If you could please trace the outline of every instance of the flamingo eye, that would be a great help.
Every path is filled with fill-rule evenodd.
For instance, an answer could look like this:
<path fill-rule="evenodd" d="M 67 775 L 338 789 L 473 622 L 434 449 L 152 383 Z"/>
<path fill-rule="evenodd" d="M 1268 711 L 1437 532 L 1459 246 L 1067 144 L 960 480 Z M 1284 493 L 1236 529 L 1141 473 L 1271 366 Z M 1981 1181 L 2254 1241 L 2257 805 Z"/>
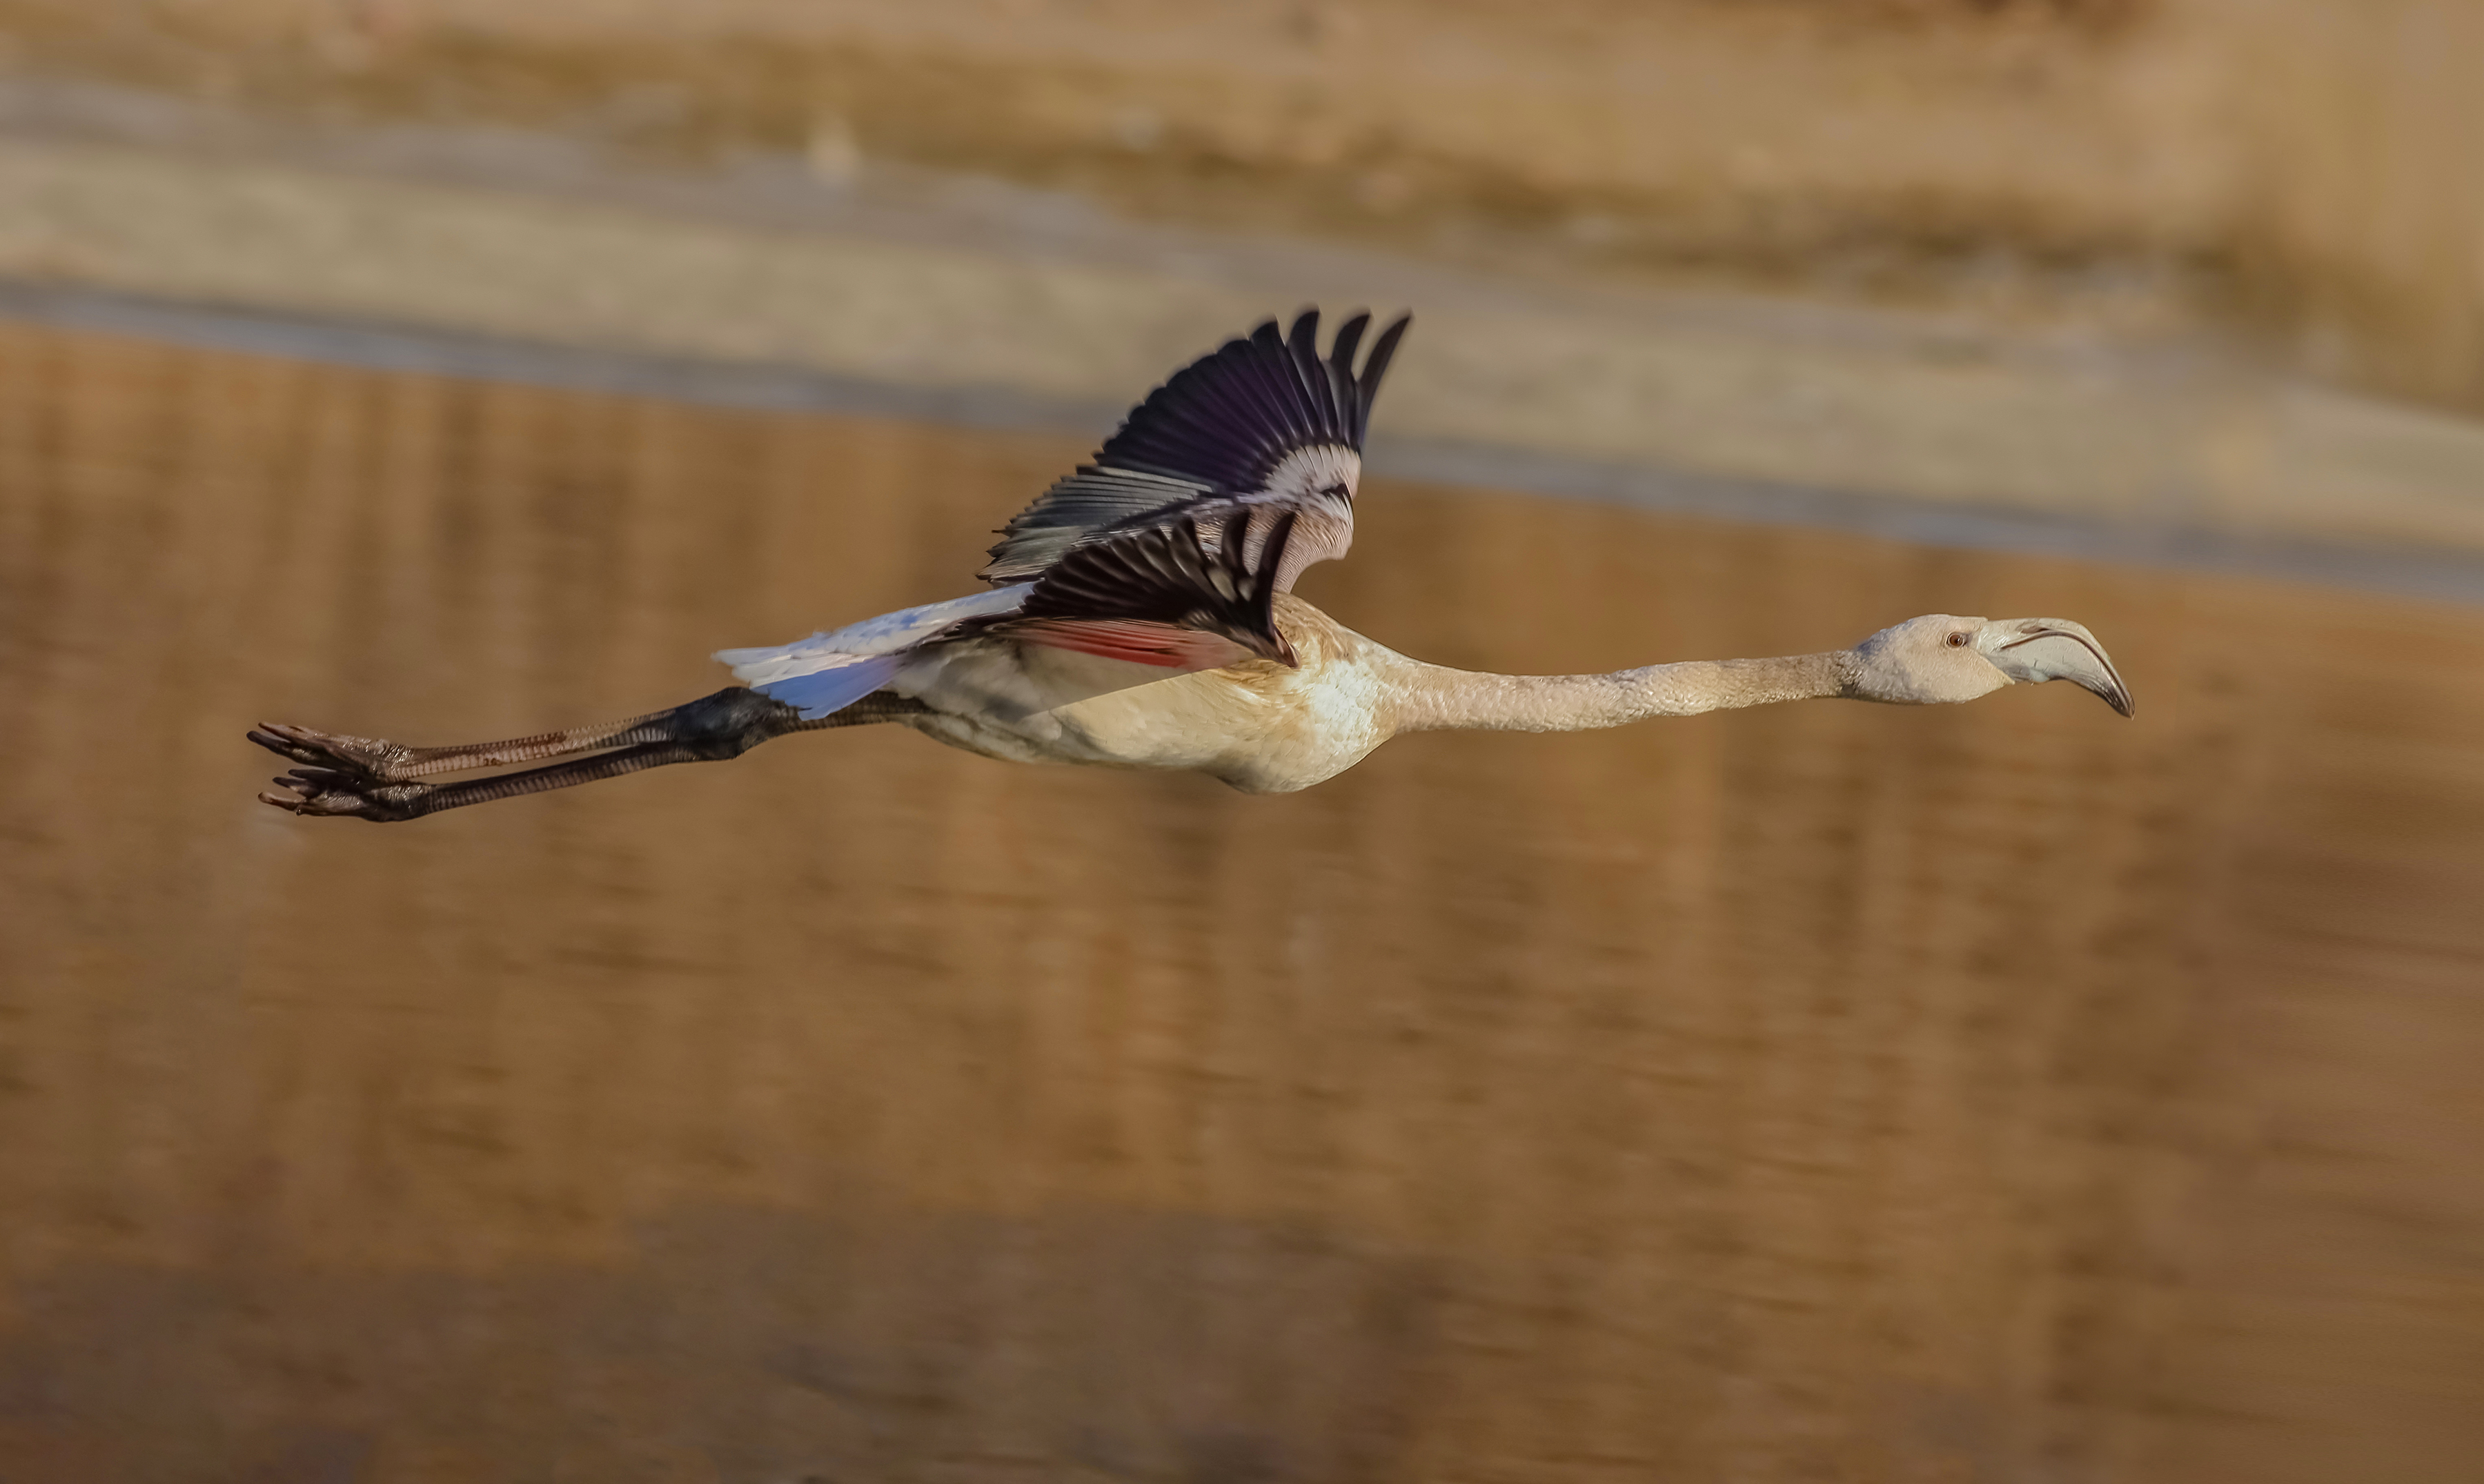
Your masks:
<path fill-rule="evenodd" d="M 1946 642 L 1949 647 L 1956 648 L 1964 648 L 1972 642 L 1972 635 L 1966 631 L 1957 631 L 1947 635 Z"/>

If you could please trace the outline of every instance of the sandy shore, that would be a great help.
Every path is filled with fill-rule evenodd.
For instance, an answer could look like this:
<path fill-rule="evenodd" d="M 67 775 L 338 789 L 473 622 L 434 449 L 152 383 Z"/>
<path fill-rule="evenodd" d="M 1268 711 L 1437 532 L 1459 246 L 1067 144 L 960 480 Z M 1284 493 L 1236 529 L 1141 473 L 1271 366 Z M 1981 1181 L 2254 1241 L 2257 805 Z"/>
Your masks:
<path fill-rule="evenodd" d="M 0 92 L 0 270 L 9 313 L 94 324 L 96 295 L 677 361 L 696 368 L 766 367 L 903 393 L 898 412 L 966 412 L 970 420 L 1096 427 L 1174 364 L 1263 315 L 1309 303 L 1416 308 L 1421 326 L 1389 391 L 1381 460 L 1410 473 L 1783 519 L 1827 520 L 1934 539 L 2309 567 L 2403 587 L 2460 588 L 2468 561 L 2484 561 L 2484 424 L 2287 378 L 2228 352 L 2203 333 L 2012 328 L 1959 314 L 1834 307 L 1795 298 L 1545 282 L 1370 252 L 1132 222 L 1074 199 L 994 181 L 871 163 L 825 175 L 810 161 L 753 153 L 693 172 L 629 163 L 570 141 L 460 129 L 275 126 L 236 113 L 89 88 L 20 84 Z M 348 340 L 311 337 L 297 348 L 352 359 Z"/>

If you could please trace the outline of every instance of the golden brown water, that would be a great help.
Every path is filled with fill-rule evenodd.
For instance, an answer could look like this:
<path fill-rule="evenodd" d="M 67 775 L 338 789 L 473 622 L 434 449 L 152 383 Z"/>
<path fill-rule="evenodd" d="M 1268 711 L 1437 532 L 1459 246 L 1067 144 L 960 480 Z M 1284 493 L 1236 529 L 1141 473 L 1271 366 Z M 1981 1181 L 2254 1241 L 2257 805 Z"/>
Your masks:
<path fill-rule="evenodd" d="M 2242 580 L 1924 550 L 1382 482 L 1366 493 L 1356 557 L 1312 575 L 1309 596 L 1392 646 L 1447 662 L 1539 670 L 1821 648 L 1926 609 L 2079 617 L 2110 642 L 2141 706 L 2129 724 L 2068 686 L 1923 712 L 1819 703 L 1575 737 L 1417 737 L 1306 796 L 1248 799 L 1201 779 L 1005 767 L 885 728 L 788 739 L 728 768 L 688 768 L 390 828 L 290 820 L 251 801 L 273 763 L 240 737 L 264 717 L 436 742 L 641 712 L 720 685 L 704 655 L 965 590 L 987 530 L 1080 449 L 1058 440 L 710 410 L 360 372 L 0 327 L 0 1477 L 16 1480 L 2468 1480 L 2484 1469 L 2484 613 Z"/>

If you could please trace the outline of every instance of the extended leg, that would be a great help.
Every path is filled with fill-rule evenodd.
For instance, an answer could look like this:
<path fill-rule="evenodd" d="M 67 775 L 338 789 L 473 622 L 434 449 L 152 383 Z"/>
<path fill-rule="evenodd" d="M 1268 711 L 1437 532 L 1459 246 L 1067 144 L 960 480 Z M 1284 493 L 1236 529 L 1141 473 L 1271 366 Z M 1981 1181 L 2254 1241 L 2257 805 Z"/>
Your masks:
<path fill-rule="evenodd" d="M 890 720 L 924 710 L 917 702 L 885 693 L 872 695 L 827 717 L 804 721 L 795 710 L 753 690 L 732 687 L 696 701 L 641 717 L 493 743 L 419 748 L 381 740 L 347 737 L 270 723 L 250 732 L 250 740 L 300 765 L 259 799 L 292 813 L 394 823 L 456 807 L 587 783 L 673 763 L 727 760 L 786 733 Z M 584 753 L 600 756 L 441 786 L 414 781 L 429 774 Z"/>
<path fill-rule="evenodd" d="M 743 731 L 755 725 L 777 724 L 770 737 L 798 724 L 793 711 L 750 689 L 731 687 L 694 702 L 624 720 L 545 733 L 501 742 L 424 747 L 267 722 L 249 734 L 251 740 L 297 762 L 318 767 L 356 769 L 385 782 L 402 782 L 439 773 L 531 762 L 655 742 L 687 741 Z"/>

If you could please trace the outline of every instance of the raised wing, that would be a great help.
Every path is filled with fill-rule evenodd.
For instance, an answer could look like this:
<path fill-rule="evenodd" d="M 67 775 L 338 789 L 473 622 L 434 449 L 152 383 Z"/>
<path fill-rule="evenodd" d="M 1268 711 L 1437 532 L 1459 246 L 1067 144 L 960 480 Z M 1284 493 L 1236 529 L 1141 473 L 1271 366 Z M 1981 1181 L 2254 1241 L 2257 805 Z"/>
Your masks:
<path fill-rule="evenodd" d="M 1221 667 L 1256 655 L 1293 665 L 1297 659 L 1273 618 L 1277 581 L 1303 518 L 1297 510 L 1228 508 L 1210 524 L 1186 513 L 1162 526 L 1137 526 L 1074 548 L 1036 580 L 1015 614 L 972 627 L 992 635 L 1109 658 L 1188 670 Z"/>
<path fill-rule="evenodd" d="M 1195 519 L 1202 532 L 1222 531 L 1226 513 L 1258 507 L 1298 516 L 1271 579 L 1275 590 L 1288 590 L 1304 566 L 1346 553 L 1352 540 L 1352 499 L 1359 482 L 1361 450 L 1375 394 L 1411 316 L 1400 316 L 1379 335 L 1358 371 L 1355 360 L 1370 317 L 1360 312 L 1340 324 L 1325 360 L 1317 351 L 1318 312 L 1306 310 L 1282 337 L 1273 319 L 1187 366 L 1148 395 L 1090 463 L 1058 482 L 1007 525 L 980 577 L 999 584 L 1040 578 L 1073 552 L 1103 539 Z"/>

